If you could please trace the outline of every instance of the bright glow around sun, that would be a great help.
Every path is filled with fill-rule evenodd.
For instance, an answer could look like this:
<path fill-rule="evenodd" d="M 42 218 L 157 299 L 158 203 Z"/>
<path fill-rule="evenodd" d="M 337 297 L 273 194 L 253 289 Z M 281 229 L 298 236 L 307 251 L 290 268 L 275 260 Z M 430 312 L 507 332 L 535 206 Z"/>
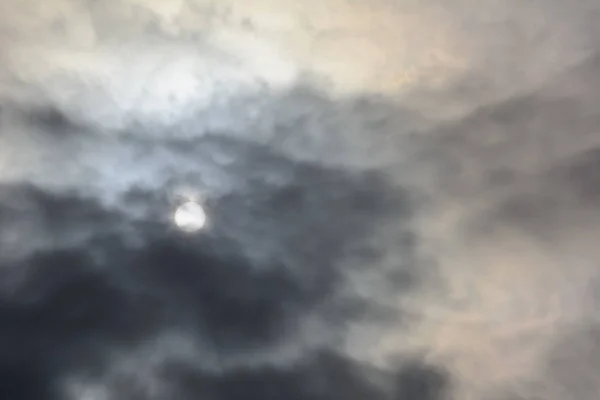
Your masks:
<path fill-rule="evenodd" d="M 200 230 L 205 226 L 207 219 L 206 213 L 203 208 L 199 203 L 192 201 L 188 201 L 177 208 L 174 215 L 174 221 L 178 228 L 186 232 L 195 232 Z"/>

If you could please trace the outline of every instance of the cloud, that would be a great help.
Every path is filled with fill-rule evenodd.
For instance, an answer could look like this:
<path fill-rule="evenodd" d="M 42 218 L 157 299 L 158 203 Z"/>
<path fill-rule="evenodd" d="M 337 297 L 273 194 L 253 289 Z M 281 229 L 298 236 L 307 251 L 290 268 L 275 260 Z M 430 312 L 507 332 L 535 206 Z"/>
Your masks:
<path fill-rule="evenodd" d="M 452 6 L 398 1 L 302 3 L 293 1 L 107 1 L 90 3 L 28 0 L 28 6 L 2 3 L 0 54 L 0 314 L 0 387 L 17 399 L 207 398 L 233 399 L 254 394 L 263 398 L 396 400 L 458 398 L 565 398 L 564 389 L 580 400 L 588 400 L 593 389 L 584 372 L 556 367 L 586 352 L 585 367 L 596 363 L 591 335 L 578 333 L 597 318 L 597 228 L 598 68 L 594 0 L 565 9 L 559 2 L 456 1 Z M 209 218 L 207 228 L 194 236 L 178 231 L 171 220 L 176 206 L 189 196 L 202 199 Z"/>
<path fill-rule="evenodd" d="M 263 146 L 218 138 L 190 146 L 194 155 L 204 146 L 229 147 L 236 156 L 227 173 L 237 175 L 236 184 L 219 196 L 206 199 L 212 227 L 200 235 L 190 237 L 177 231 L 167 218 L 171 206 L 167 192 L 135 186 L 118 198 L 120 207 L 108 207 L 98 197 L 78 193 L 75 185 L 71 191 L 50 190 L 26 184 L 3 184 L 0 214 L 6 218 L 2 226 L 3 268 L 3 314 L 10 330 L 5 331 L 8 350 L 27 353 L 49 372 L 40 372 L 58 390 L 69 391 L 79 374 L 98 370 L 97 385 L 107 385 L 129 371 L 119 369 L 140 357 L 142 365 L 155 365 L 146 357 L 161 357 L 158 345 L 136 354 L 136 347 L 149 340 L 161 341 L 180 330 L 197 355 L 190 361 L 194 368 L 211 369 L 276 365 L 302 360 L 303 354 L 333 343 L 345 324 L 363 316 L 370 299 L 357 294 L 344 301 L 342 289 L 352 274 L 360 274 L 364 263 L 377 258 L 380 250 L 376 243 L 364 243 L 364 237 L 391 216 L 408 218 L 408 198 L 378 171 L 351 172 L 292 161 Z M 164 381 L 152 369 L 142 385 Z M 173 151 L 185 153 L 186 142 L 173 144 Z M 174 347 L 166 347 L 164 357 L 171 358 Z M 111 386 L 111 396 L 123 393 Z M 130 213 L 132 209 L 146 210 L 140 214 Z M 115 353 L 107 360 L 104 354 Z"/>

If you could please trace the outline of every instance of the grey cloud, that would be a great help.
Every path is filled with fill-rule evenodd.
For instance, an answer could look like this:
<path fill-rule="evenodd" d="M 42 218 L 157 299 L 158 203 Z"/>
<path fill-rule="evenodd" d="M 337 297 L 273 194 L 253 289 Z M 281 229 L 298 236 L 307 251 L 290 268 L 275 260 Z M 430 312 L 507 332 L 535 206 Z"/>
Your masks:
<path fill-rule="evenodd" d="M 110 371 L 111 366 L 104 360 L 103 351 L 125 352 L 150 337 L 178 328 L 189 333 L 192 340 L 209 344 L 209 351 L 226 365 L 246 364 L 243 354 L 251 355 L 263 348 L 278 363 L 277 343 L 293 340 L 307 318 L 320 317 L 324 336 L 307 339 L 307 350 L 330 345 L 345 324 L 365 317 L 372 304 L 358 294 L 339 303 L 340 292 L 350 274 L 359 273 L 380 256 L 381 248 L 362 239 L 390 217 L 409 218 L 409 198 L 377 171 L 351 172 L 291 161 L 263 146 L 216 137 L 207 143 L 165 142 L 161 145 L 183 154 L 201 154 L 201 146 L 229 148 L 235 156 L 228 173 L 239 177 L 229 192 L 206 201 L 213 228 L 195 238 L 177 233 L 166 218 L 154 218 L 150 215 L 168 215 L 171 206 L 167 194 L 133 186 L 121 201 L 150 211 L 142 218 L 130 215 L 124 208 L 106 208 L 99 199 L 72 192 L 49 192 L 31 185 L 3 185 L 1 208 L 3 235 L 23 231 L 18 240 L 2 242 L 3 251 L 22 250 L 2 261 L 4 278 L 5 362 L 16 369 L 22 357 L 42 369 L 41 377 L 58 382 L 90 368 Z M 38 371 L 25 369 L 23 379 L 36 379 Z M 197 367 L 202 367 L 205 354 L 198 353 Z M 176 169 L 168 173 L 176 179 Z"/>
<path fill-rule="evenodd" d="M 595 388 L 586 369 L 596 364 L 595 333 L 578 333 L 598 315 L 597 220 L 598 76 L 595 0 L 566 6 L 558 2 L 457 1 L 450 5 L 407 1 L 310 3 L 254 1 L 213 3 L 200 1 L 92 2 L 55 1 L 52 8 L 32 0 L 33 13 L 20 4 L 2 4 L 0 56 L 0 274 L 0 390 L 16 399 L 210 398 L 377 399 L 404 400 L 553 398 L 593 399 Z M 211 228 L 191 237 L 175 230 L 170 220 L 176 203 L 190 191 L 202 198 L 209 214 Z"/>

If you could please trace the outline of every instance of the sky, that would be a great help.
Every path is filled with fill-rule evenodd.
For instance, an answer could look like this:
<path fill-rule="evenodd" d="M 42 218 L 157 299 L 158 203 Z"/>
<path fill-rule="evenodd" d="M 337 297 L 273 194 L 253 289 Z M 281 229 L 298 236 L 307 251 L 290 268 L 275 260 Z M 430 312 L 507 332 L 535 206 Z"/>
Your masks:
<path fill-rule="evenodd" d="M 600 237 L 600 114 L 599 1 L 433 0 L 218 0 L 2 0 L 0 8 L 0 394 L 13 400 L 160 400 L 164 399 L 251 400 L 594 400 L 600 396 L 596 370 L 600 367 L 600 252 L 595 239 Z M 173 219 L 178 206 L 190 201 L 201 203 L 207 218 L 202 230 L 179 229 Z"/>

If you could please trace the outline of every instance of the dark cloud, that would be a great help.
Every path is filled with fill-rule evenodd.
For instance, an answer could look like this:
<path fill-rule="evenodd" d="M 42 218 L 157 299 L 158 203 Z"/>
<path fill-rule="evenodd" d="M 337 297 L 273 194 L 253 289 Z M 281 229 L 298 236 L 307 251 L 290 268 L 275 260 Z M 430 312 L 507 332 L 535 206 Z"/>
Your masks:
<path fill-rule="evenodd" d="M 436 367 L 413 361 L 404 365 L 396 375 L 395 386 L 394 400 L 408 400 L 412 399 L 433 400 L 438 400 L 443 399 L 446 395 L 449 388 L 449 381 L 446 372 Z"/>
<path fill-rule="evenodd" d="M 310 399 L 332 399 L 341 398 L 355 400 L 374 398 L 382 398 L 383 393 L 367 381 L 364 372 L 350 361 L 333 354 L 318 354 L 306 362 L 287 370 L 264 369 L 235 371 L 219 380 L 218 398 L 226 400 L 244 397 L 252 399 L 275 399 L 283 397 L 299 400 Z"/>
<path fill-rule="evenodd" d="M 77 127 L 78 127 L 76 123 L 70 119 L 68 115 L 55 107 L 39 107 L 41 108 L 31 110 L 27 113 L 26 117 L 31 124 L 39 126 L 45 131 L 51 134 L 62 135 L 74 134 Z"/>
<path fill-rule="evenodd" d="M 6 367 L 7 383 L 15 373 L 14 390 L 46 390 L 75 372 L 100 379 L 112 366 L 102 355 L 108 350 L 126 353 L 145 341 L 171 330 L 183 329 L 193 341 L 208 343 L 218 357 L 231 357 L 271 347 L 288 340 L 302 327 L 303 319 L 321 309 L 327 309 L 323 322 L 333 333 L 349 321 L 364 317 L 367 309 L 374 309 L 367 299 L 356 294 L 354 299 L 337 304 L 332 301 L 353 269 L 363 270 L 380 256 L 377 245 L 366 245 L 362 239 L 390 217 L 409 219 L 409 200 L 406 194 L 394 188 L 379 171 L 349 172 L 288 160 L 263 146 L 215 138 L 196 143 L 154 143 L 192 154 L 203 146 L 231 148 L 237 159 L 229 168 L 240 175 L 239 184 L 223 197 L 208 199 L 207 205 L 213 229 L 194 237 L 177 232 L 167 220 L 132 217 L 119 208 L 107 208 L 96 200 L 77 193 L 52 193 L 31 185 L 3 185 L 0 212 L 4 218 L 3 231 L 18 231 L 26 219 L 31 227 L 21 241 L 43 238 L 49 242 L 4 260 L 1 266 L 6 281 L 0 306 L 2 345 L 1 360 Z M 345 380 L 355 381 L 354 373 L 344 372 L 345 361 L 328 361 L 326 357 L 306 366 L 304 372 L 291 374 L 248 369 L 247 373 L 225 373 L 224 377 L 202 378 L 217 386 L 217 399 L 234 399 L 248 391 L 259 394 L 279 390 L 287 396 L 306 398 L 304 380 L 316 380 L 321 371 L 340 370 L 336 383 L 326 382 L 321 398 L 366 398 L 370 395 L 355 391 Z M 167 195 L 142 189 L 127 193 L 127 204 L 146 208 L 158 215 L 172 212 Z M 136 387 L 116 377 L 109 386 L 121 396 Z M 345 259 L 355 259 L 356 267 L 344 266 Z M 134 232 L 136 245 L 127 240 L 128 232 Z M 27 391 L 12 398 L 27 398 Z M 246 166 L 255 167 L 244 174 Z M 191 388 L 190 398 L 197 397 Z"/>
<path fill-rule="evenodd" d="M 234 370 L 220 376 L 209 376 L 188 370 L 179 365 L 166 365 L 163 373 L 173 378 L 182 392 L 177 393 L 183 399 L 194 398 L 200 394 L 208 398 L 231 400 L 243 398 L 252 399 L 274 399 L 287 398 L 295 400 L 326 400 L 330 399 L 371 400 L 442 400 L 447 393 L 446 377 L 438 370 L 419 362 L 409 363 L 391 377 L 387 374 L 372 367 L 360 364 L 332 352 L 319 352 L 311 355 L 301 363 L 283 368 L 259 368 Z M 392 384 L 381 385 L 385 381 Z"/>
<path fill-rule="evenodd" d="M 20 364 L 8 364 L 0 367 L 0 391 L 4 396 L 21 400 L 46 399 L 51 400 L 59 398 L 55 389 L 49 377 L 51 373 L 38 366 L 35 360 L 31 360 Z"/>
<path fill-rule="evenodd" d="M 449 8 L 430 2 L 329 3 L 324 7 L 281 1 L 271 4 L 268 13 L 234 2 L 204 7 L 197 2 L 91 2 L 89 6 L 68 0 L 47 0 L 61 7 L 2 7 L 2 30 L 10 40 L 0 42 L 1 115 L 0 138 L 0 398 L 53 400 L 175 399 L 410 400 L 475 399 L 595 399 L 599 388 L 592 380 L 599 360 L 596 329 L 582 328 L 598 315 L 598 230 L 600 58 L 595 57 L 598 1 L 585 0 L 567 8 L 555 1 L 457 1 Z M 195 236 L 178 231 L 170 221 L 175 208 L 190 191 L 202 199 L 209 217 L 209 228 Z"/>

